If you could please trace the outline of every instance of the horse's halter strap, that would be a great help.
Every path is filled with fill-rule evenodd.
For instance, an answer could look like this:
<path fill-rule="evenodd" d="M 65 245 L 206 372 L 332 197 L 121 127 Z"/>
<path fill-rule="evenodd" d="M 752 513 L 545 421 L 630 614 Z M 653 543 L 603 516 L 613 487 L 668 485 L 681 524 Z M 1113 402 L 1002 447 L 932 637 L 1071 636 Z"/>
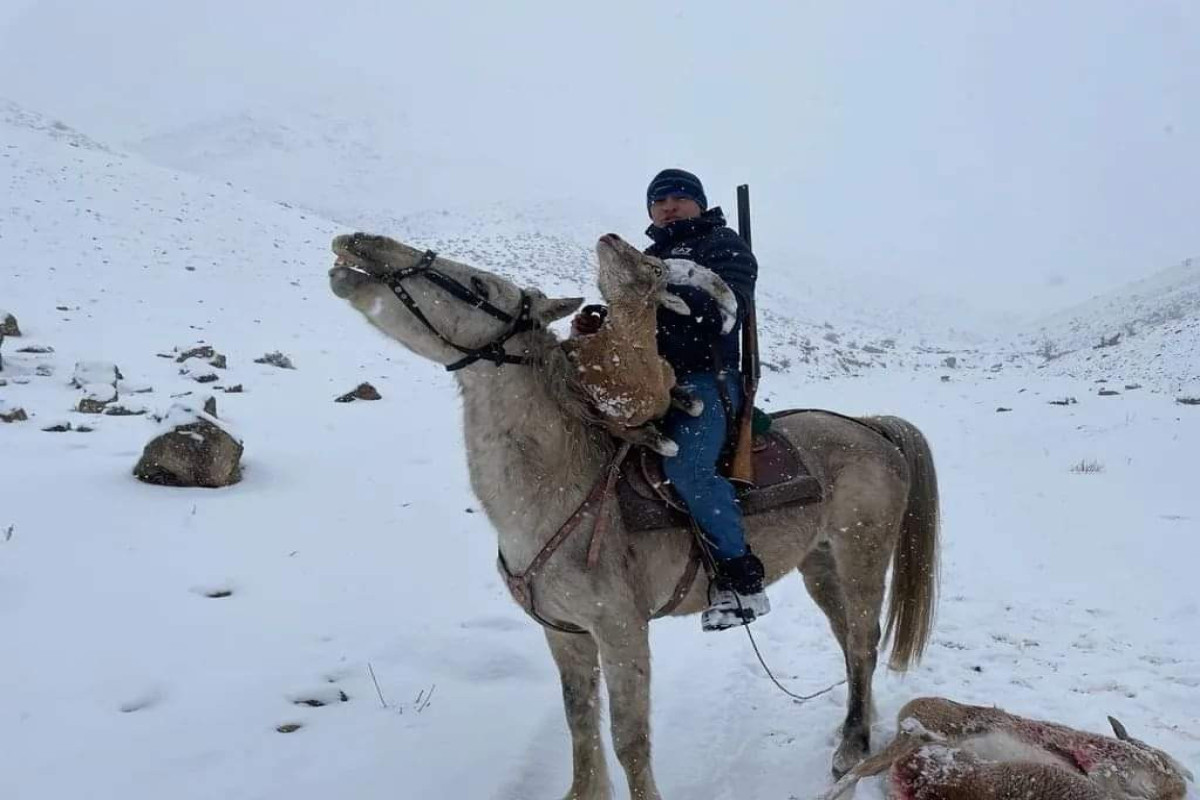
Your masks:
<path fill-rule="evenodd" d="M 415 265 L 395 270 L 381 279 L 417 319 L 446 345 L 464 354 L 463 358 L 446 366 L 447 371 L 455 371 L 480 360 L 490 361 L 499 366 L 506 364 L 531 364 L 532 358 L 507 353 L 503 345 L 515 335 L 538 327 L 531 314 L 532 299 L 522 290 L 519 309 L 515 317 L 491 304 L 487 298 L 432 266 L 437 256 L 433 250 L 427 250 Z M 403 285 L 403 280 L 416 276 L 424 277 L 453 296 L 501 321 L 509 324 L 509 328 L 488 344 L 477 348 L 461 347 L 439 332 L 423 313 L 412 296 Z"/>

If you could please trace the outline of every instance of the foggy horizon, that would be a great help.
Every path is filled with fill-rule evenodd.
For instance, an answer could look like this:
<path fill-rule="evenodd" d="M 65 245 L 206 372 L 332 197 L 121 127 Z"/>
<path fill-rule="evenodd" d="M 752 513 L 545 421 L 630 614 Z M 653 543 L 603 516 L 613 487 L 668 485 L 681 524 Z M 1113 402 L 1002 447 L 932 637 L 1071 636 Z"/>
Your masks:
<path fill-rule="evenodd" d="M 645 226 L 643 188 L 656 170 L 674 165 L 695 171 L 732 220 L 734 185 L 752 186 L 756 240 L 764 267 L 799 283 L 834 278 L 895 286 L 898 296 L 934 293 L 1004 313 L 1054 311 L 1199 255 L 1194 196 L 1200 183 L 1200 12 L 1182 1 L 1133 6 L 1113 0 L 1055 8 L 909 6 L 883 10 L 860 4 L 831 8 L 813 3 L 712 10 L 691 4 L 566 7 L 534 1 L 503 9 L 468 2 L 394 8 L 363 0 L 336 3 L 210 3 L 204 8 L 168 8 L 148 0 L 120 0 L 102 7 L 62 0 L 22 0 L 0 14 L 0 96 L 56 118 L 107 144 L 141 153 L 158 143 L 157 161 L 184 159 L 184 146 L 220 136 L 222 125 L 243 116 L 279 129 L 279 176 L 295 152 L 295 201 L 341 191 L 315 165 L 323 147 L 359 152 L 380 170 L 379 184 L 361 186 L 361 203 L 392 215 L 496 203 L 518 209 L 541 203 L 572 207 L 635 238 Z M 236 157 L 251 159 L 271 142 L 248 141 Z M 317 115 L 334 129 L 304 128 L 304 115 Z"/>

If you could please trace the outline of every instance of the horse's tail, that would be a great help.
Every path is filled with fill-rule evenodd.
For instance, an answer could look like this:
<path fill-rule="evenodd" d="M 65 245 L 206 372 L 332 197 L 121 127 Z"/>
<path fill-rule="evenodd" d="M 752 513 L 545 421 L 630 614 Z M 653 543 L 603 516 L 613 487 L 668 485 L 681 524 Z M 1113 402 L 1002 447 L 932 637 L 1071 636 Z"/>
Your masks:
<path fill-rule="evenodd" d="M 909 491 L 899 539 L 894 551 L 885 638 L 893 637 L 889 668 L 903 672 L 920 659 L 931 635 L 937 596 L 939 544 L 939 498 L 936 472 L 931 450 L 925 437 L 914 425 L 898 417 L 884 416 L 863 420 L 899 447 L 906 459 L 909 475 Z"/>

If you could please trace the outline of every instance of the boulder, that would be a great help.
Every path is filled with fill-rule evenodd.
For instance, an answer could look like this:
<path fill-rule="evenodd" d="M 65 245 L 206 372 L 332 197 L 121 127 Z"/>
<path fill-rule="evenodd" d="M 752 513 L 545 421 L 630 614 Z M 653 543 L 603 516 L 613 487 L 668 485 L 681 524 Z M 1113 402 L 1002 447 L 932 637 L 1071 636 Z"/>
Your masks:
<path fill-rule="evenodd" d="M 90 384 L 106 384 L 115 387 L 118 380 L 124 377 L 117 366 L 111 362 L 95 361 L 82 361 L 76 363 L 71 384 L 78 389 Z"/>
<path fill-rule="evenodd" d="M 76 410 L 82 413 L 98 414 L 103 412 L 107 406 L 117 400 L 118 394 L 114 385 L 103 383 L 88 383 L 81 386 L 83 394 L 77 405 Z"/>
<path fill-rule="evenodd" d="M 144 408 L 132 408 L 124 405 L 116 404 L 104 407 L 103 414 L 109 416 L 136 416 L 145 415 L 148 411 Z"/>
<path fill-rule="evenodd" d="M 382 399 L 380 393 L 370 383 L 364 382 L 359 385 L 352 391 L 335 398 L 335 402 L 344 403 L 359 400 L 373 401 Z"/>
<path fill-rule="evenodd" d="M 295 366 L 289 357 L 278 351 L 265 354 L 258 358 L 254 359 L 255 363 L 267 364 L 281 368 L 294 370 Z"/>
<path fill-rule="evenodd" d="M 14 315 L 6 311 L 0 310 L 0 336 L 7 336 L 18 337 L 22 335 L 19 326 L 18 322 Z"/>
<path fill-rule="evenodd" d="M 232 485 L 241 479 L 240 461 L 243 450 L 242 442 L 230 433 L 218 419 L 202 410 L 180 402 L 173 407 L 163 420 L 163 432 L 146 445 L 142 456 L 132 471 L 138 479 L 151 484 L 181 487 L 198 487 L 215 488 Z"/>
<path fill-rule="evenodd" d="M 215 353 L 214 348 L 209 345 L 202 345 L 183 351 L 176 359 L 177 363 L 182 363 L 191 358 L 196 358 L 209 359 L 214 357 Z"/>

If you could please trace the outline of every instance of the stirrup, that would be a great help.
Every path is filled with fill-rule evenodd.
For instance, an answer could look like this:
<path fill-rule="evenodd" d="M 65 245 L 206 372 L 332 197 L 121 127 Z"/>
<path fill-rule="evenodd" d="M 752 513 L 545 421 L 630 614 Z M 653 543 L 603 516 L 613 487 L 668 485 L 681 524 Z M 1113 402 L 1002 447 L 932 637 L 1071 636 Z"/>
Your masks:
<path fill-rule="evenodd" d="M 770 611 L 770 604 L 766 593 L 762 591 L 748 595 L 738 593 L 731 589 L 714 588 L 711 593 L 710 607 L 704 611 L 701 618 L 703 631 L 718 631 L 749 624 Z"/>

